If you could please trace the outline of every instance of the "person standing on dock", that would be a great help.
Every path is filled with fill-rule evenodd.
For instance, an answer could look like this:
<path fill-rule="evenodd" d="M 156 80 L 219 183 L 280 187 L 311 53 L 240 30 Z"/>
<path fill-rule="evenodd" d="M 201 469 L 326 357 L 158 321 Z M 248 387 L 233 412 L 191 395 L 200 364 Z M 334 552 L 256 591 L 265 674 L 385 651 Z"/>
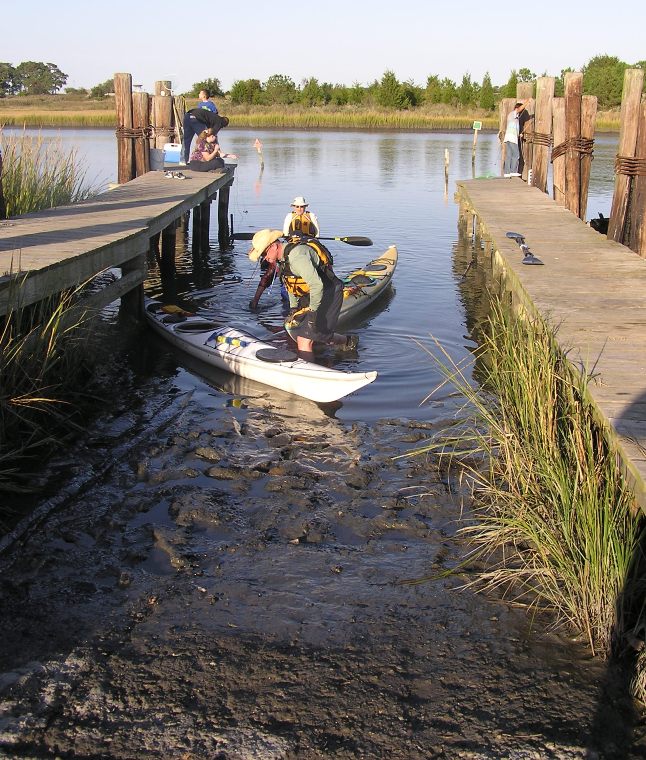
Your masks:
<path fill-rule="evenodd" d="M 291 206 L 293 210 L 285 216 L 283 228 L 283 234 L 286 236 L 293 234 L 315 237 L 320 236 L 320 228 L 317 218 L 315 214 L 307 210 L 308 204 L 303 196 L 298 196 L 293 199 Z"/>
<path fill-rule="evenodd" d="M 519 115 L 524 107 L 523 103 L 517 102 L 507 118 L 507 123 L 503 143 L 505 150 L 505 155 L 503 171 L 505 177 L 515 177 L 520 176 L 518 169 L 520 153 L 519 142 L 520 131 L 519 124 Z"/>
<path fill-rule="evenodd" d="M 205 108 L 198 107 L 187 111 L 183 119 L 183 161 L 187 163 L 190 159 L 191 153 L 191 144 L 194 136 L 198 136 L 204 129 L 210 128 L 216 136 L 218 131 L 229 124 L 229 119 Z"/>
<path fill-rule="evenodd" d="M 217 114 L 218 112 L 217 106 L 210 99 L 210 94 L 208 90 L 203 89 L 199 92 L 198 97 L 200 101 L 198 107 L 205 109 Z"/>
<path fill-rule="evenodd" d="M 313 348 L 314 342 L 333 345 L 346 350 L 354 350 L 359 342 L 356 335 L 342 335 L 334 333 L 343 301 L 343 282 L 333 273 L 331 253 L 319 241 L 310 239 L 302 242 L 281 242 L 282 230 L 262 229 L 254 235 L 248 255 L 253 263 L 263 258 L 271 265 L 278 265 L 281 279 L 289 292 L 290 311 L 285 321 L 285 330 L 296 341 L 299 357 L 312 362 L 314 357 Z"/>

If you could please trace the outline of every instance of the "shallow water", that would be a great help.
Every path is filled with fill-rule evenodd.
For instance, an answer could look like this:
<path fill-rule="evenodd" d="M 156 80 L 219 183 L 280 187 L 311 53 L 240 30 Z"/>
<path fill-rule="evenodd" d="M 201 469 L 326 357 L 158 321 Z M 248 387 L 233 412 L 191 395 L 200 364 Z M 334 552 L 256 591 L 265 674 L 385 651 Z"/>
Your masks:
<path fill-rule="evenodd" d="M 530 619 L 524 609 L 460 588 L 475 569 L 467 565 L 459 576 L 442 575 L 462 563 L 467 548 L 457 530 L 471 507 L 455 479 L 422 458 L 392 459 L 426 441 L 452 417 L 460 401 L 445 387 L 428 404 L 419 404 L 442 376 L 418 341 L 432 349 L 434 336 L 455 361 L 469 360 L 478 324 L 486 313 L 484 266 L 471 266 L 472 246 L 457 239 L 457 208 L 452 199 L 454 178 L 471 176 L 471 135 L 447 134 L 228 130 L 221 143 L 240 158 L 229 206 L 238 232 L 280 224 L 294 194 L 305 194 L 318 214 L 324 235 L 370 235 L 375 248 L 333 247 L 338 269 L 344 272 L 396 242 L 401 257 L 392 292 L 353 327 L 362 340 L 355 366 L 380 371 L 377 382 L 337 404 L 323 407 L 211 369 L 176 353 L 144 331 L 132 360 L 134 388 L 58 463 L 73 484 L 63 504 L 21 533 L 21 542 L 0 557 L 2 596 L 0 672 L 0 746 L 13 758 L 52 754 L 121 758 L 137 757 L 291 758 L 642 758 L 646 741 L 644 722 L 627 696 L 625 674 L 591 658 L 584 642 L 552 633 L 547 618 Z M 245 256 L 247 242 L 220 253 L 214 233 L 211 253 L 194 261 L 180 233 L 174 279 L 162 283 L 153 263 L 147 291 L 195 305 L 207 315 L 275 326 L 282 321 L 278 292 L 265 293 L 258 317 L 245 309 L 259 277 Z M 590 208 L 608 213 L 615 137 L 598 139 Z M 495 174 L 499 160 L 495 135 L 480 135 L 475 175 Z M 63 134 L 83 148 L 85 139 L 114 153 L 112 133 Z M 450 187 L 444 187 L 444 148 L 451 152 Z M 260 175 L 254 139 L 264 143 L 265 171 Z M 222 275 L 241 275 L 243 283 L 216 284 Z M 436 580 L 411 585 L 406 582 L 426 576 Z"/>

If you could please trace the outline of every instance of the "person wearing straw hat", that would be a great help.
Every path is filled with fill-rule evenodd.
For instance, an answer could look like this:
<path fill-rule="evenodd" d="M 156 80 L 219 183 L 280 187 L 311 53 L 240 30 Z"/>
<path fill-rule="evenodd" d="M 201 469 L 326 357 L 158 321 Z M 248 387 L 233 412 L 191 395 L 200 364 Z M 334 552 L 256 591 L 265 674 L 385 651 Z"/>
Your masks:
<path fill-rule="evenodd" d="M 283 226 L 283 234 L 286 236 L 293 234 L 314 237 L 320 236 L 320 229 L 318 220 L 315 214 L 307 210 L 308 204 L 303 196 L 296 196 L 291 203 L 292 211 L 286 215 Z"/>
<path fill-rule="evenodd" d="M 357 335 L 342 335 L 334 333 L 343 301 L 343 283 L 334 273 L 332 267 L 332 256 L 321 242 L 313 240 L 282 242 L 283 230 L 262 229 L 254 235 L 248 255 L 253 263 L 263 258 L 270 266 L 278 266 L 281 279 L 289 294 L 290 311 L 285 320 L 285 330 L 296 342 L 299 356 L 309 361 L 314 359 L 313 347 L 315 342 L 331 345 L 347 350 L 355 350 L 358 344 Z"/>

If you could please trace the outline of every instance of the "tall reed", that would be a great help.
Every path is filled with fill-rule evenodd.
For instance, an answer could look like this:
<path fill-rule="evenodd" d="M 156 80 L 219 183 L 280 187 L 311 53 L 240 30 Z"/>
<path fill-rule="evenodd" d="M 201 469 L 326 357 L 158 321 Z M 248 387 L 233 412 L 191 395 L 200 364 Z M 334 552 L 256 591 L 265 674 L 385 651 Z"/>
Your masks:
<path fill-rule="evenodd" d="M 60 140 L 45 139 L 41 136 L 32 137 L 25 134 L 15 135 L 8 135 L 0 130 L 0 146 L 3 156 L 3 167 L 2 180 L 7 213 L 9 217 L 79 201 L 91 196 L 96 191 L 86 183 L 86 171 L 80 163 L 74 150 L 66 152 L 62 149 Z"/>
<path fill-rule="evenodd" d="M 466 398 L 468 414 L 461 422 L 459 434 L 451 433 L 418 453 L 431 451 L 460 462 L 471 484 L 477 503 L 475 522 L 463 528 L 463 534 L 472 541 L 476 551 L 489 558 L 490 564 L 475 583 L 485 589 L 501 589 L 532 606 L 555 611 L 557 621 L 585 634 L 593 651 L 608 655 L 614 636 L 623 634 L 635 622 L 628 613 L 642 593 L 631 574 L 639 564 L 643 520 L 636 514 L 633 496 L 626 485 L 613 447 L 598 421 L 587 393 L 588 373 L 575 371 L 556 343 L 554 333 L 540 321 L 515 317 L 496 302 L 492 307 L 487 334 L 483 336 L 478 356 L 484 379 L 482 387 L 474 387 L 463 370 L 449 361 L 447 354 L 438 359 L 446 376 Z"/>

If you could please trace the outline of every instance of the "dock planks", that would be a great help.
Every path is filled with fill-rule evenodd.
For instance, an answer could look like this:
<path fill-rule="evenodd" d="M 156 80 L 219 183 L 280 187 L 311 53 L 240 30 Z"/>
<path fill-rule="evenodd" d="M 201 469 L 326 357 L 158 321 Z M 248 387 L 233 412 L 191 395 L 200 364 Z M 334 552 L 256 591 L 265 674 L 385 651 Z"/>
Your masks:
<path fill-rule="evenodd" d="M 29 214 L 0 223 L 0 313 L 5 313 L 9 280 L 19 272 L 29 272 L 28 282 L 21 288 L 21 303 L 27 304 L 77 285 L 108 267 L 117 267 L 141 257 L 148 251 L 150 238 L 170 225 L 191 209 L 215 197 L 218 191 L 233 182 L 234 165 L 219 172 L 182 172 L 188 177 L 184 180 L 167 178 L 162 171 L 149 172 L 125 184 L 83 202 Z"/>
<path fill-rule="evenodd" d="M 595 375 L 589 386 L 591 397 L 614 437 L 637 499 L 642 509 L 646 508 L 646 261 L 628 248 L 601 235 L 536 188 L 528 186 L 518 178 L 459 181 L 456 196 L 461 205 L 461 213 L 475 214 L 477 234 L 491 245 L 498 267 L 502 268 L 515 297 L 555 326 L 558 342 L 575 365 L 584 364 Z M 521 264 L 522 254 L 516 243 L 505 236 L 508 230 L 522 234 L 533 253 L 543 261 L 545 266 L 526 266 Z"/>

